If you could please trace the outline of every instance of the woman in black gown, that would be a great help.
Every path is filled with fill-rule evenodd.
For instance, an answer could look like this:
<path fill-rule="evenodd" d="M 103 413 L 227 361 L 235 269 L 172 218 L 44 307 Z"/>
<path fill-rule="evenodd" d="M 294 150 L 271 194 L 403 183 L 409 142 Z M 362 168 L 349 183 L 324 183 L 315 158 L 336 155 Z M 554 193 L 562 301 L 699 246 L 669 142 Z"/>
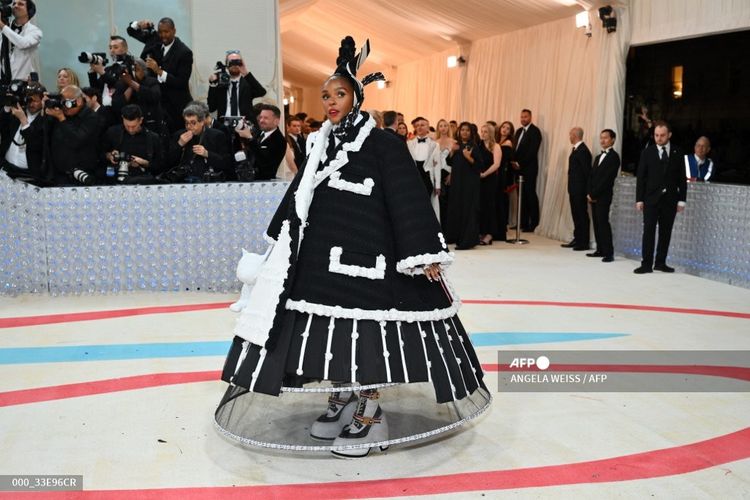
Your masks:
<path fill-rule="evenodd" d="M 481 155 L 483 167 L 480 176 L 480 245 L 492 245 L 493 237 L 498 231 L 497 206 L 496 202 L 498 187 L 498 172 L 501 162 L 501 148 L 495 141 L 495 127 L 490 123 L 486 123 L 481 128 L 480 137 L 481 141 L 478 149 Z"/>
<path fill-rule="evenodd" d="M 451 197 L 449 201 L 448 242 L 456 244 L 456 250 L 464 250 L 472 248 L 479 243 L 479 209 L 480 187 L 480 173 L 482 169 L 482 162 L 476 135 L 472 133 L 471 124 L 463 121 L 459 127 L 459 149 L 453 156 L 453 163 L 451 177 Z"/>
<path fill-rule="evenodd" d="M 498 222 L 497 227 L 497 231 L 494 235 L 494 239 L 500 241 L 506 241 L 507 226 L 509 215 L 509 202 L 508 189 L 514 184 L 514 174 L 509 162 L 514 161 L 514 127 L 511 122 L 505 121 L 499 125 L 497 142 L 500 146 L 502 155 L 498 175 L 497 195 L 496 200 Z"/>

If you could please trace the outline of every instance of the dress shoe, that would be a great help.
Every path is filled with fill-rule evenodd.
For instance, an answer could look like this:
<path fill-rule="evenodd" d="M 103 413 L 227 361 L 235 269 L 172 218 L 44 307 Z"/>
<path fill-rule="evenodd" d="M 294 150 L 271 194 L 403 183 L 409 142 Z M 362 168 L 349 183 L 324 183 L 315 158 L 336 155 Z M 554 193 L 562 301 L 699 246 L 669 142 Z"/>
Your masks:
<path fill-rule="evenodd" d="M 594 251 L 596 252 L 586 254 L 587 257 L 604 257 L 604 254 L 603 254 L 598 251 Z"/>
<path fill-rule="evenodd" d="M 574 248 L 577 244 L 575 240 L 570 241 L 572 242 L 561 244 L 560 246 L 564 248 Z"/>
<path fill-rule="evenodd" d="M 614 260 L 613 256 L 606 256 L 602 258 L 602 262 L 607 262 L 605 263 L 613 262 Z"/>
<path fill-rule="evenodd" d="M 341 432 L 344 427 L 350 423 L 358 405 L 358 398 L 352 391 L 342 391 L 330 394 L 328 401 L 328 408 L 326 412 L 318 417 L 311 427 L 310 434 L 312 438 L 320 440 L 334 440 Z"/>
<path fill-rule="evenodd" d="M 361 390 L 359 401 L 350 424 L 345 426 L 333 443 L 332 453 L 336 456 L 342 458 L 362 458 L 369 454 L 371 447 L 365 447 L 350 449 L 344 447 L 355 445 L 362 445 L 387 442 L 389 434 L 387 418 L 377 402 L 378 392 L 368 394 Z M 388 449 L 388 444 L 379 445 L 381 451 Z"/>
<path fill-rule="evenodd" d="M 665 264 L 659 264 L 654 266 L 654 269 L 663 272 L 667 273 L 671 273 L 675 272 L 675 269 Z"/>
<path fill-rule="evenodd" d="M 588 246 L 582 246 L 578 247 L 578 246 L 573 248 L 574 251 L 586 251 L 590 250 L 590 247 Z"/>
<path fill-rule="evenodd" d="M 652 269 L 649 267 L 642 265 L 641 267 L 637 268 L 633 271 L 636 274 L 641 274 L 652 273 Z"/>

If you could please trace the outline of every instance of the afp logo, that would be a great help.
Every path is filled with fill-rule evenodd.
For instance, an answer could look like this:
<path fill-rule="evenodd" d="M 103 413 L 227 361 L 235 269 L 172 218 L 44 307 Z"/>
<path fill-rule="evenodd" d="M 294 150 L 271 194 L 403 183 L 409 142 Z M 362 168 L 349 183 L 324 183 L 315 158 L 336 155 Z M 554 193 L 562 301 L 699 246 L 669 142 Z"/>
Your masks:
<path fill-rule="evenodd" d="M 550 361 L 548 357 L 542 355 L 537 358 L 533 358 L 517 357 L 512 360 L 509 367 L 518 369 L 523 368 L 532 368 L 535 366 L 540 370 L 544 370 L 548 369 L 550 365 Z"/>

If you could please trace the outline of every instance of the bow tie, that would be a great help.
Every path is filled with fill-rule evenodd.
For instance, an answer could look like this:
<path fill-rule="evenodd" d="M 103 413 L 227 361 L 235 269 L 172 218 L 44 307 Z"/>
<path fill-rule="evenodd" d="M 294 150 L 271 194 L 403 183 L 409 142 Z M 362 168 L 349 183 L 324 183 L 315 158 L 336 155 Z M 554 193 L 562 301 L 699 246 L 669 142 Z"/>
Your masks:
<path fill-rule="evenodd" d="M 425 143 L 427 139 L 426 137 L 424 138 L 418 138 L 418 143 Z"/>

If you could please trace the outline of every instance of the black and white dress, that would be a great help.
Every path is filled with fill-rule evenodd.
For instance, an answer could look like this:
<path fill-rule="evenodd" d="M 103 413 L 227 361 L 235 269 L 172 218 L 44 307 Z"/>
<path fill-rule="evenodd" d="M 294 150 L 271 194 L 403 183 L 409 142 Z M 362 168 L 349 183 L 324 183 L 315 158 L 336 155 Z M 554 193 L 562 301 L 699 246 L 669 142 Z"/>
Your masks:
<path fill-rule="evenodd" d="M 437 403 L 461 400 L 484 386 L 483 373 L 472 344 L 456 313 L 461 303 L 447 280 L 431 282 L 424 276 L 423 267 L 435 263 L 446 266 L 453 261 L 404 141 L 375 127 L 375 121 L 363 112 L 353 130 L 341 141 L 328 140 L 311 148 L 317 137 L 310 137 L 308 162 L 292 182 L 265 235 L 274 247 L 251 294 L 250 303 L 238 320 L 233 341 L 221 376 L 236 397 L 237 391 L 278 395 L 283 387 L 300 387 L 308 382 L 327 381 L 365 386 L 374 384 L 432 382 Z M 326 137 L 331 124 L 327 121 L 318 137 Z"/>

